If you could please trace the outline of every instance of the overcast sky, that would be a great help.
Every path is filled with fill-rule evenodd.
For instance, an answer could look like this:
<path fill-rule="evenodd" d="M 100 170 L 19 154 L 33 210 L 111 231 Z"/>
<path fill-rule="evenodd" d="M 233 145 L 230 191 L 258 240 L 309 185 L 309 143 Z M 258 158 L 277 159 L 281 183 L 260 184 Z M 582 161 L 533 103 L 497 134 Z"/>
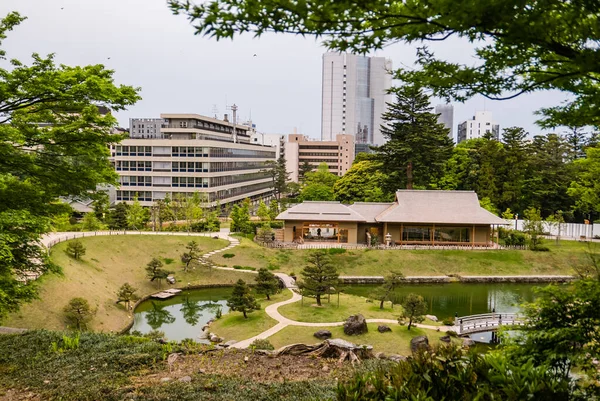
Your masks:
<path fill-rule="evenodd" d="M 128 127 L 129 117 L 159 117 L 160 113 L 187 112 L 213 116 L 215 107 L 221 119 L 227 107 L 236 102 L 242 120 L 251 118 L 261 132 L 289 134 L 296 126 L 300 132 L 316 138 L 320 137 L 321 99 L 321 56 L 327 50 L 315 39 L 272 34 L 256 39 L 249 35 L 221 42 L 192 34 L 194 30 L 183 16 L 173 16 L 163 0 L 0 0 L 0 11 L 3 16 L 10 11 L 17 11 L 29 18 L 7 36 L 3 46 L 9 57 L 29 62 L 31 53 L 56 53 L 56 61 L 68 65 L 103 64 L 114 71 L 117 83 L 141 87 L 142 100 L 128 110 L 117 114 L 121 126 Z M 454 133 L 459 122 L 471 117 L 476 110 L 490 110 L 502 128 L 520 125 L 533 135 L 542 132 L 535 125 L 533 111 L 541 107 L 555 105 L 565 98 L 559 93 L 547 92 L 524 96 L 508 101 L 485 101 L 480 97 L 461 104 L 455 104 Z M 412 64 L 414 50 L 406 45 L 394 45 L 373 55 L 391 58 L 395 67 Z M 471 62 L 470 47 L 457 40 L 438 46 L 441 54 L 454 60 Z"/>

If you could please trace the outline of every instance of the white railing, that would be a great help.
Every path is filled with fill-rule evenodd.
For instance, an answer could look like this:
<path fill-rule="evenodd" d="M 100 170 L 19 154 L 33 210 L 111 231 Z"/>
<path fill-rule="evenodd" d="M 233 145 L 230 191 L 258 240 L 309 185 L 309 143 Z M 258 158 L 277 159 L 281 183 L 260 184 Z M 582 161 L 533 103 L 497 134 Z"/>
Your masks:
<path fill-rule="evenodd" d="M 459 335 L 480 332 L 497 330 L 499 327 L 504 326 L 524 325 L 526 323 L 526 319 L 517 313 L 488 313 L 486 314 L 482 314 L 459 317 L 455 317 L 455 322 L 456 330 Z"/>

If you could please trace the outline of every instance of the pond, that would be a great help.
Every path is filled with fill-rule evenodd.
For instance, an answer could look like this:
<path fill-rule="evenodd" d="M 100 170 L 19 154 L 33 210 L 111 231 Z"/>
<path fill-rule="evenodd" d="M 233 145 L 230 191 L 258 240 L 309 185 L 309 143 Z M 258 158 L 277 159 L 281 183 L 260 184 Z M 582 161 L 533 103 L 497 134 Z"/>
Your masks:
<path fill-rule="evenodd" d="M 166 300 L 149 299 L 139 304 L 134 311 L 134 323 L 130 331 L 138 331 L 144 334 L 154 330 L 159 330 L 165 333 L 166 339 L 179 341 L 187 338 L 191 338 L 198 342 L 209 342 L 198 338 L 202 328 L 209 320 L 214 318 L 219 308 L 223 315 L 229 312 L 226 299 L 230 296 L 231 288 L 210 288 L 212 289 L 185 290 L 176 296 Z"/>
<path fill-rule="evenodd" d="M 535 298 L 533 289 L 541 284 L 498 284 L 494 283 L 486 284 L 450 283 L 446 284 L 411 284 L 403 285 L 395 290 L 393 299 L 394 303 L 400 303 L 408 293 L 416 293 L 422 296 L 428 303 L 428 314 L 437 316 L 440 320 L 447 317 L 454 317 L 456 312 L 460 316 L 488 313 L 494 309 L 498 312 L 518 312 L 520 309 L 519 305 L 524 302 L 531 302 Z M 345 293 L 368 297 L 377 286 L 373 285 L 350 285 L 345 288 Z"/>
<path fill-rule="evenodd" d="M 394 302 L 399 304 L 408 293 L 416 293 L 424 297 L 429 305 L 428 313 L 440 318 L 453 317 L 457 312 L 460 316 L 491 312 L 494 307 L 497 312 L 516 312 L 520 310 L 519 303 L 534 301 L 534 288 L 540 285 L 535 284 L 477 284 L 451 283 L 449 284 L 416 284 L 404 285 L 395 290 Z M 179 341 L 188 338 L 201 342 L 208 342 L 198 338 L 202 328 L 220 309 L 223 315 L 229 312 L 226 299 L 231 295 L 231 288 L 215 288 L 211 289 L 185 290 L 176 296 L 167 300 L 150 299 L 141 303 L 134 311 L 134 324 L 131 329 L 145 334 L 154 329 L 164 332 L 167 339 Z M 377 285 L 351 285 L 345 287 L 345 293 L 368 297 Z M 475 340 L 485 342 L 489 334 L 478 334 Z"/>

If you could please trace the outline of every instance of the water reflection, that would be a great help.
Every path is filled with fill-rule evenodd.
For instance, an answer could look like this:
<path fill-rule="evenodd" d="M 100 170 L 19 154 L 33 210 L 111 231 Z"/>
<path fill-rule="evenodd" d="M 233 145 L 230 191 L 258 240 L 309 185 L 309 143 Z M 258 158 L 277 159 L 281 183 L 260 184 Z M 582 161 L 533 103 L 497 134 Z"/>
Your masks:
<path fill-rule="evenodd" d="M 158 302 L 151 301 L 152 308 L 147 311 L 145 316 L 147 324 L 153 329 L 157 329 L 166 324 L 170 324 L 174 322 L 175 318 L 169 311 L 164 308 L 166 307 L 157 303 Z"/>

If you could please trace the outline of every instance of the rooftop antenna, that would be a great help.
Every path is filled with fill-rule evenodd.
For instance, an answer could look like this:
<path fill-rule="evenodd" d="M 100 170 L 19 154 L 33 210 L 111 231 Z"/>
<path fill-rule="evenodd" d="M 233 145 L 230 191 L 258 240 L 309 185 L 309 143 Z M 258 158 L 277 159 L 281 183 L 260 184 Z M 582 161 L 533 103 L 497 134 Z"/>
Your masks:
<path fill-rule="evenodd" d="M 227 108 L 228 109 L 232 110 L 232 118 L 233 130 L 232 134 L 233 142 L 237 144 L 237 135 L 236 130 L 237 118 L 237 114 L 238 106 L 234 104 L 232 106 Z"/>
<path fill-rule="evenodd" d="M 217 106 L 217 104 L 213 104 L 212 109 L 212 113 L 214 114 L 214 118 L 217 119 L 218 117 L 219 110 Z"/>

